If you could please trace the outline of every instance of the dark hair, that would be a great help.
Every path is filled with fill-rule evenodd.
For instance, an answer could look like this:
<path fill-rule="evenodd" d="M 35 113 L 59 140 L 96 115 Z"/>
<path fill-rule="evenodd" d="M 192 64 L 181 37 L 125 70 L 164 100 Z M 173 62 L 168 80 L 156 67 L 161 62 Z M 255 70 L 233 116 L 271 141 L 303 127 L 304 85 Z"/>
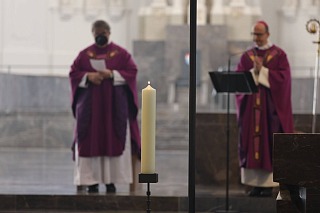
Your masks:
<path fill-rule="evenodd" d="M 110 27 L 108 23 L 102 20 L 99 20 L 95 21 L 92 25 L 92 31 L 93 33 L 94 29 L 98 28 L 102 28 L 108 30 L 106 31 L 110 32 Z"/>

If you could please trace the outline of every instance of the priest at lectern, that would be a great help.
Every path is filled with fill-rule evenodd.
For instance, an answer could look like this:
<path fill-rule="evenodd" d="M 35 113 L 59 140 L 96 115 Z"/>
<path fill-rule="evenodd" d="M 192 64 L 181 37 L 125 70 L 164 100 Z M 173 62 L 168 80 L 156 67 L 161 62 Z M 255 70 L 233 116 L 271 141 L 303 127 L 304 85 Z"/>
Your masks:
<path fill-rule="evenodd" d="M 237 115 L 239 130 L 239 156 L 241 171 L 241 183 L 253 187 L 248 196 L 264 197 L 262 196 L 272 196 L 273 187 L 278 186 L 278 183 L 273 182 L 272 161 L 273 133 L 293 133 L 293 121 L 291 99 L 291 81 L 290 66 L 285 52 L 280 48 L 270 42 L 269 37 L 269 28 L 266 22 L 262 21 L 258 21 L 252 29 L 252 35 L 255 46 L 247 51 L 243 54 L 237 67 L 237 72 L 246 71 L 250 71 L 258 88 L 258 92 L 250 95 L 242 94 L 236 95 Z"/>

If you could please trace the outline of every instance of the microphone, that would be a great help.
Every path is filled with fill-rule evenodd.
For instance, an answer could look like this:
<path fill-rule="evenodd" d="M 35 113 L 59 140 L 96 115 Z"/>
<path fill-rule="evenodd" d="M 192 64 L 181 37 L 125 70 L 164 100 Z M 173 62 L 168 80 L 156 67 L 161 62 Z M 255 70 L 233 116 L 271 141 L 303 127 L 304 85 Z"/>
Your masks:
<path fill-rule="evenodd" d="M 250 49 L 253 47 L 247 47 L 244 51 L 240 51 L 235 53 L 229 54 L 228 61 L 228 65 L 227 69 L 229 69 L 226 71 L 230 72 L 231 70 L 231 62 L 232 58 L 234 58 L 236 56 L 242 55 Z"/>
<path fill-rule="evenodd" d="M 219 92 L 223 92 L 221 90 L 224 92 L 229 91 L 229 82 L 231 81 L 229 78 L 233 71 L 230 69 L 232 68 L 231 63 L 232 59 L 236 56 L 242 55 L 250 49 L 253 47 L 247 47 L 244 51 L 234 52 L 236 53 L 229 54 L 227 63 L 227 70 L 225 70 L 226 68 L 223 66 L 222 66 L 216 71 L 212 71 L 209 73 L 214 86 L 212 91 L 210 96 L 215 97 Z"/>
<path fill-rule="evenodd" d="M 224 87 L 223 91 L 228 93 L 227 94 L 227 117 L 226 124 L 227 122 L 226 129 L 226 163 L 226 182 L 225 191 L 226 189 L 225 201 L 226 211 L 229 211 L 229 182 L 230 154 L 230 93 L 235 93 L 231 91 L 230 90 L 231 77 L 233 77 L 231 74 L 231 59 L 236 56 L 241 55 L 247 51 L 247 49 L 244 51 L 238 52 L 229 55 L 228 60 L 227 70 L 225 78 L 221 78 L 220 81 L 224 80 Z M 237 85 L 237 80 L 235 79 L 234 83 L 233 87 Z M 223 75 L 225 74 L 220 73 Z"/>

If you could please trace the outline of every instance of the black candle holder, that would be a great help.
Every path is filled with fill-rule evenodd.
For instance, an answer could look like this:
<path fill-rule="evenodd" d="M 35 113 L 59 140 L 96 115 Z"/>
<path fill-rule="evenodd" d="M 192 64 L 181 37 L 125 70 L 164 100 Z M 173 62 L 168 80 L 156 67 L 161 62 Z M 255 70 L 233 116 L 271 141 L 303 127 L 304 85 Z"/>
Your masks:
<path fill-rule="evenodd" d="M 147 213 L 151 213 L 150 205 L 151 203 L 150 197 L 151 193 L 150 188 L 150 183 L 157 183 L 158 181 L 158 175 L 157 173 L 149 174 L 144 174 L 140 173 L 139 176 L 139 183 L 147 183 L 147 193 L 146 191 L 147 199 L 147 207 L 146 211 Z"/>

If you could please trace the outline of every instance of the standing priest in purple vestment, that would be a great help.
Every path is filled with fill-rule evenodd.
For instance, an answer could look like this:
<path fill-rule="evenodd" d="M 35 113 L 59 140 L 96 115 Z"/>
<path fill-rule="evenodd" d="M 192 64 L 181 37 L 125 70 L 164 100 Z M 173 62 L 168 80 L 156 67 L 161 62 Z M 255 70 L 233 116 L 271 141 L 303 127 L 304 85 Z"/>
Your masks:
<path fill-rule="evenodd" d="M 255 46 L 247 51 L 243 54 L 237 67 L 238 72 L 246 71 L 251 72 L 255 82 L 258 87 L 258 92 L 251 95 L 236 95 L 237 115 L 239 130 L 239 156 L 241 171 L 241 183 L 253 187 L 248 196 L 271 196 L 273 187 L 277 186 L 277 183 L 273 182 L 272 161 L 273 137 L 273 133 L 293 133 L 293 121 L 291 99 L 291 79 L 290 68 L 286 53 L 280 48 L 270 42 L 269 37 L 269 28 L 266 22 L 260 21 L 254 25 L 252 33 L 253 39 Z"/>
<path fill-rule="evenodd" d="M 105 21 L 99 20 L 92 24 L 92 31 L 95 43 L 87 47 L 80 52 L 72 65 L 69 75 L 72 91 L 72 108 L 76 123 L 73 148 L 75 161 L 74 180 L 75 185 L 80 186 L 87 186 L 88 192 L 99 192 L 99 184 L 105 184 L 107 192 L 116 192 L 115 184 L 129 184 L 133 182 L 131 156 L 134 155 L 140 155 L 140 133 L 137 121 L 138 106 L 137 87 L 136 76 L 137 78 L 137 67 L 131 56 L 125 49 L 110 41 L 110 26 Z"/>

